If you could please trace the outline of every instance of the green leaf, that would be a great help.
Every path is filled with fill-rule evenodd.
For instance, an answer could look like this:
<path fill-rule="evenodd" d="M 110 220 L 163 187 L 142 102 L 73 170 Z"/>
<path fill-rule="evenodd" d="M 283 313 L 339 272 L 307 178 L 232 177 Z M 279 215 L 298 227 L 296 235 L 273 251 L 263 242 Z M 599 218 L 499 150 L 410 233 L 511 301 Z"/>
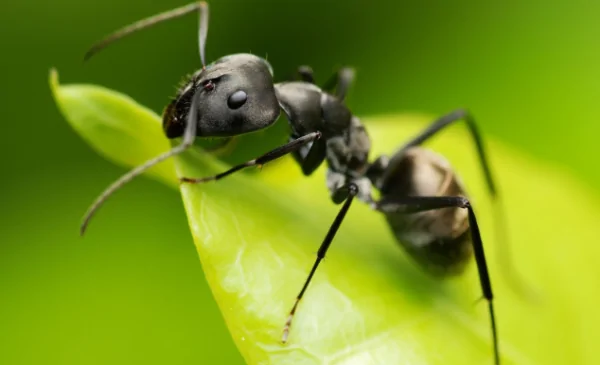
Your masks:
<path fill-rule="evenodd" d="M 170 145 L 162 131 L 161 122 L 154 112 L 138 104 L 128 96 L 98 86 L 86 85 L 59 85 L 58 74 L 53 68 L 50 73 L 50 85 L 57 102 L 59 108 L 69 123 L 94 150 L 107 159 L 121 166 L 137 166 L 159 151 L 166 151 Z M 147 176 L 151 177 L 175 187 L 178 181 L 174 173 L 174 162 L 169 160 L 149 170 Z"/>
<path fill-rule="evenodd" d="M 192 151 L 163 164 L 147 174 L 174 188 L 180 188 L 190 227 L 206 277 L 237 347 L 249 364 L 493 364 L 487 306 L 474 300 L 482 296 L 474 263 L 462 277 L 441 281 L 431 278 L 411 262 L 394 239 L 382 216 L 358 202 L 354 204 L 298 309 L 287 346 L 279 343 L 287 314 L 314 261 L 315 253 L 339 207 L 330 202 L 324 182 L 324 167 L 310 177 L 303 177 L 291 158 L 265 166 L 259 171 L 243 171 L 220 181 L 196 186 L 178 186 L 176 176 L 199 177 L 221 171 L 229 164 L 196 146 Z M 596 243 L 600 201 L 593 193 L 563 170 L 534 159 L 487 137 L 487 146 L 500 187 L 511 235 L 508 243 L 496 239 L 492 209 L 472 145 L 463 127 L 453 127 L 427 145 L 447 156 L 465 182 L 480 221 L 494 292 L 503 364 L 598 364 L 600 360 L 595 344 L 600 336 L 600 320 L 597 314 L 600 246 Z M 58 85 L 56 73 L 51 74 L 51 84 L 57 103 L 68 121 L 96 151 L 119 165 L 131 167 L 166 150 L 170 146 L 160 129 L 160 118 L 121 94 L 94 85 Z M 364 118 L 374 144 L 373 156 L 391 152 L 431 121 L 431 115 L 396 115 Z M 506 263 L 499 258 L 509 243 L 512 250 L 512 261 L 539 296 L 534 300 L 517 294 L 507 279 Z M 239 162 L 258 141 L 269 134 L 241 137 L 237 149 Z M 274 135 L 270 143 L 283 137 Z"/>

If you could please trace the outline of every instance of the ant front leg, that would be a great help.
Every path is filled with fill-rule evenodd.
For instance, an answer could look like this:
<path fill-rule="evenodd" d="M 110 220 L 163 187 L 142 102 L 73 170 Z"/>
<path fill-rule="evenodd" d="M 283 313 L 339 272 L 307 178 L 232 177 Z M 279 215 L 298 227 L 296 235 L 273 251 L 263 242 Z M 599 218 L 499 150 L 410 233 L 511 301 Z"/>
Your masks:
<path fill-rule="evenodd" d="M 192 178 L 184 177 L 180 178 L 180 182 L 194 184 L 208 182 L 206 181 L 218 180 L 234 173 L 244 168 L 254 166 L 260 166 L 284 156 L 289 153 L 291 153 L 300 149 L 304 146 L 321 138 L 321 132 L 312 132 L 290 142 L 247 162 L 234 166 L 228 170 L 215 175 L 201 178 Z"/>
<path fill-rule="evenodd" d="M 348 211 L 355 196 L 359 195 L 359 189 L 357 185 L 353 183 L 349 183 L 342 186 L 332 193 L 340 203 L 344 201 L 344 204 L 337 215 L 319 249 L 317 253 L 317 257 L 307 278 L 295 301 L 293 306 L 289 314 L 283 330 L 282 342 L 286 343 L 288 338 L 291 325 L 299 303 L 306 291 L 320 263 L 324 258 L 332 242 Z"/>
<path fill-rule="evenodd" d="M 458 196 L 439 196 L 435 197 L 419 196 L 387 198 L 374 204 L 375 209 L 384 213 L 391 213 L 408 214 L 445 208 L 455 207 L 467 209 L 468 213 L 469 228 L 471 233 L 473 250 L 478 270 L 482 290 L 484 298 L 488 301 L 488 308 L 490 317 L 494 352 L 495 364 L 500 364 L 496 323 L 493 302 L 493 294 L 480 231 L 475 214 L 468 199 Z"/>
<path fill-rule="evenodd" d="M 307 176 L 311 175 L 321 164 L 325 160 L 326 154 L 326 143 L 325 139 L 319 139 L 311 143 L 307 144 L 292 152 L 292 155 L 301 168 L 304 175 Z M 289 139 L 290 143 L 298 138 L 296 135 L 292 134 Z"/>

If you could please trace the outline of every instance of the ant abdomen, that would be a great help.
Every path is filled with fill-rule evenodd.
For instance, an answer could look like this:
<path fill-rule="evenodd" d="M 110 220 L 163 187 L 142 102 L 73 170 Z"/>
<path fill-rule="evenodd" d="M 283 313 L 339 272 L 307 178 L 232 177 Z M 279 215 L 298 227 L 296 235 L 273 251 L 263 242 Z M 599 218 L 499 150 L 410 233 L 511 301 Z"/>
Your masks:
<path fill-rule="evenodd" d="M 472 254 L 467 210 L 457 207 L 450 207 L 410 213 L 398 212 L 385 212 L 386 219 L 398 241 L 418 264 L 433 275 L 440 276 L 457 275 L 463 272 Z M 400 158 L 392 158 L 387 168 L 390 174 L 381 188 L 382 200 L 421 196 L 433 197 L 438 196 L 465 196 L 461 182 L 446 159 L 426 148 L 413 147 L 401 152 Z"/>

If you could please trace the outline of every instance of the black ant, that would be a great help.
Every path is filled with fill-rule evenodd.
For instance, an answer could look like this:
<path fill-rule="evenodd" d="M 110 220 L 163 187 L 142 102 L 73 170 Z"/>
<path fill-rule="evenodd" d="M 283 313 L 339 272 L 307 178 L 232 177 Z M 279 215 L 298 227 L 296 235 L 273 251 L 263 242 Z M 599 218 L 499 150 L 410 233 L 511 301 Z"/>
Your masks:
<path fill-rule="evenodd" d="M 440 118 L 414 138 L 403 145 L 392 157 L 380 156 L 371 163 L 368 158 L 371 144 L 367 131 L 344 103 L 344 97 L 354 78 L 352 68 L 340 69 L 327 87 L 320 88 L 314 83 L 312 70 L 305 66 L 298 69 L 300 80 L 274 83 L 272 68 L 266 60 L 251 54 L 235 54 L 223 57 L 208 65 L 205 61 L 205 46 L 208 27 L 208 5 L 204 2 L 196 2 L 137 22 L 112 34 L 95 45 L 85 54 L 85 60 L 111 43 L 132 33 L 164 21 L 198 11 L 200 16 L 199 47 L 202 68 L 194 74 L 166 108 L 163 115 L 163 130 L 169 139 L 183 137 L 181 144 L 125 174 L 100 195 L 85 216 L 81 229 L 83 234 L 92 216 L 111 194 L 150 167 L 191 147 L 196 137 L 232 137 L 270 127 L 284 113 L 289 121 L 291 133 L 288 143 L 262 155 L 214 176 L 198 178 L 182 177 L 180 182 L 195 184 L 223 178 L 246 167 L 263 165 L 290 153 L 300 166 L 304 175 L 311 175 L 325 160 L 327 164 L 327 186 L 334 204 L 343 204 L 318 251 L 316 260 L 295 301 L 283 328 L 282 342 L 287 342 L 294 314 L 319 264 L 324 257 L 353 200 L 357 198 L 385 216 L 399 242 L 419 265 L 437 277 L 461 274 L 471 257 L 475 257 L 484 298 L 488 301 L 495 363 L 500 364 L 492 289 L 481 237 L 474 211 L 457 176 L 445 159 L 420 145 L 448 125 L 461 120 L 465 121 L 474 140 L 490 194 L 495 197 L 496 191 L 481 139 L 472 116 L 467 110 L 457 110 Z M 373 186 L 380 191 L 381 200 L 375 200 L 371 195 Z"/>

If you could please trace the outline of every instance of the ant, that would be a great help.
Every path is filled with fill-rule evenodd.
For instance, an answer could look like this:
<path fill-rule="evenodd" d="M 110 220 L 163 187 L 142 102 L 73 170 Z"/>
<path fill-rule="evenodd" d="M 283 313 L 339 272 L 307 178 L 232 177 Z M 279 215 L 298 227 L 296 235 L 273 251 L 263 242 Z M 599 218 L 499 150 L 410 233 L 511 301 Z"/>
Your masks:
<path fill-rule="evenodd" d="M 206 2 L 196 2 L 142 20 L 117 31 L 95 44 L 85 55 L 85 61 L 111 43 L 139 30 L 197 11 L 199 15 L 199 50 L 202 68 L 192 75 L 165 109 L 163 115 L 163 129 L 168 139 L 182 138 L 181 144 L 135 168 L 116 181 L 101 194 L 87 212 L 81 227 L 81 236 L 95 212 L 114 192 L 149 168 L 190 148 L 196 137 L 232 137 L 264 129 L 274 124 L 283 111 L 292 130 L 288 143 L 253 159 L 213 176 L 197 178 L 180 177 L 181 183 L 197 184 L 220 179 L 248 167 L 260 166 L 291 153 L 305 176 L 311 175 L 325 160 L 327 165 L 327 187 L 334 204 L 343 204 L 319 248 L 316 259 L 283 327 L 282 342 L 287 342 L 292 322 L 299 304 L 355 198 L 384 215 L 398 241 L 415 261 L 427 272 L 442 277 L 461 274 L 473 255 L 478 269 L 483 297 L 487 300 L 491 326 L 495 364 L 500 364 L 492 288 L 480 232 L 475 213 L 459 179 L 445 158 L 420 145 L 448 126 L 458 121 L 465 121 L 476 147 L 489 192 L 495 198 L 497 194 L 481 138 L 472 115 L 466 110 L 460 109 L 443 116 L 397 150 L 391 157 L 380 156 L 370 163 L 369 156 L 371 141 L 365 128 L 344 103 L 345 94 L 355 78 L 352 68 L 341 68 L 323 88 L 315 85 L 311 67 L 305 66 L 298 68 L 299 80 L 274 83 L 272 66 L 264 59 L 251 54 L 235 54 L 222 57 L 207 66 L 205 59 L 205 46 L 208 27 L 208 6 Z M 379 190 L 381 198 L 376 201 L 372 196 L 372 188 Z"/>

